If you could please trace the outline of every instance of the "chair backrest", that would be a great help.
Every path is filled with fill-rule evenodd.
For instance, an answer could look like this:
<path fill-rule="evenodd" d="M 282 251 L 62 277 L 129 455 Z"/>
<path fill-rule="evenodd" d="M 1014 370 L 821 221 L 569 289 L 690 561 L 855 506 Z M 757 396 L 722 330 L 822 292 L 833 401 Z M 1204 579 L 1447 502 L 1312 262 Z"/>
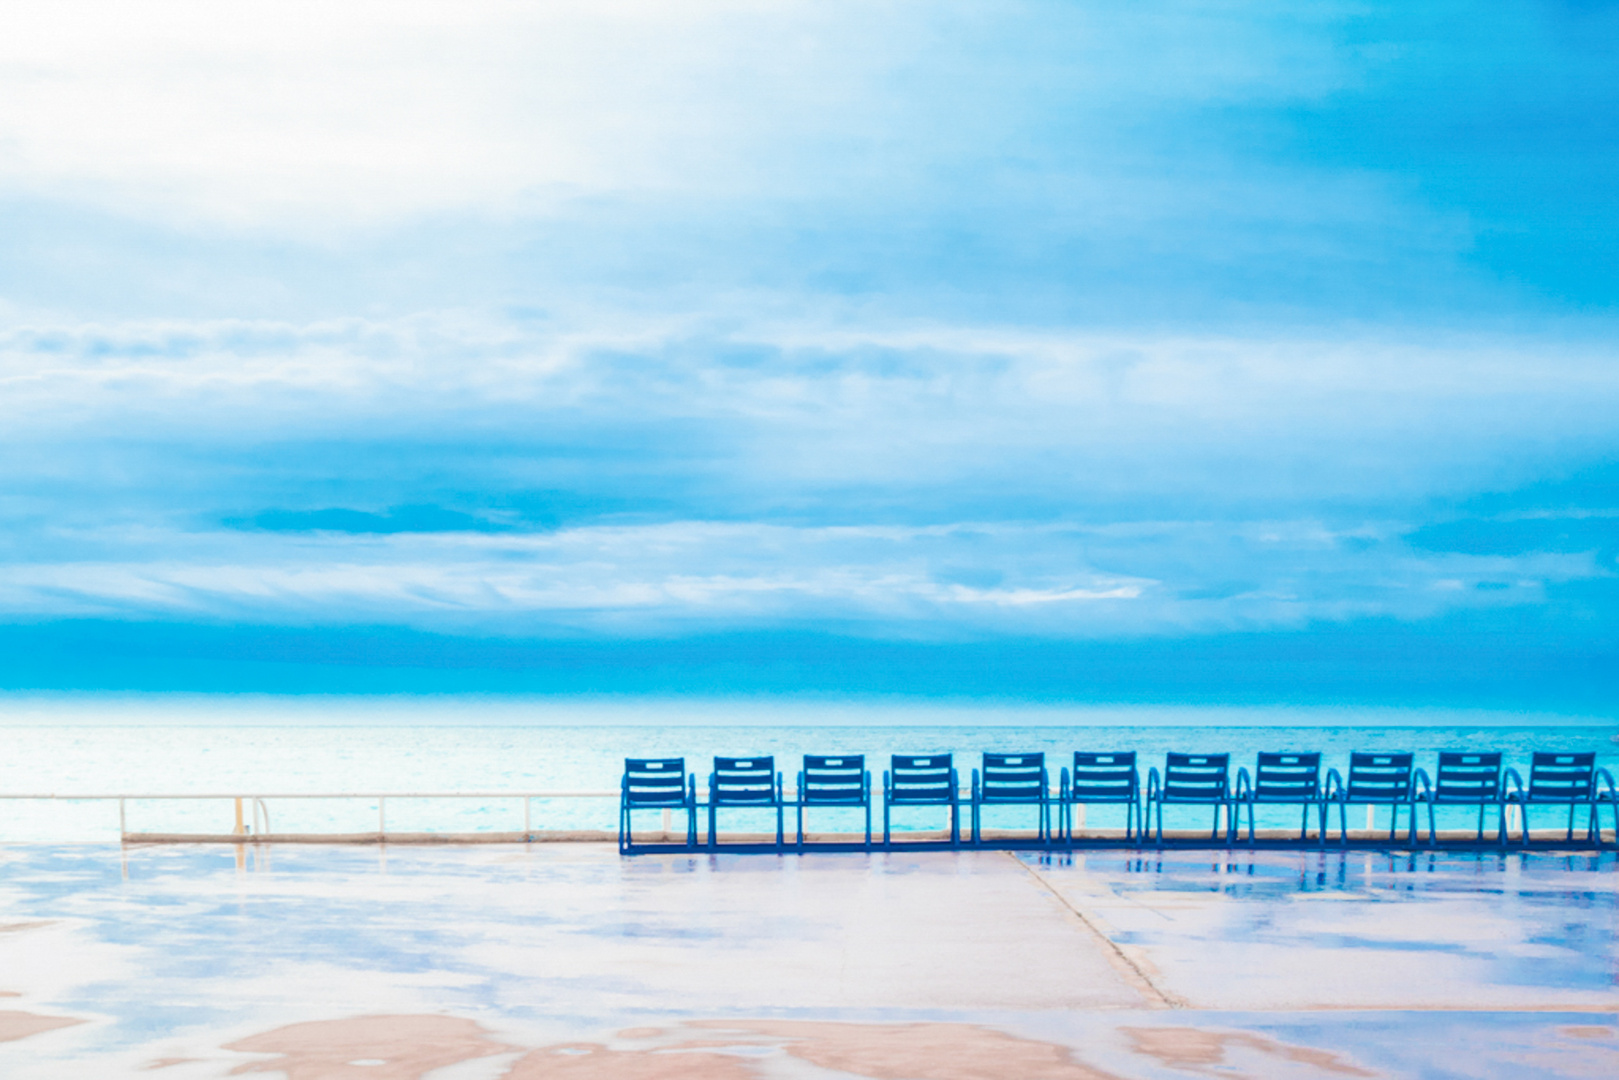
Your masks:
<path fill-rule="evenodd" d="M 1229 795 L 1229 754 L 1211 754 L 1207 755 L 1168 753 L 1166 759 L 1163 792 L 1163 797 L 1169 801 L 1214 802 L 1223 801 Z"/>
<path fill-rule="evenodd" d="M 1136 752 L 1105 753 L 1078 752 L 1074 753 L 1071 797 L 1076 801 L 1118 801 L 1122 802 L 1135 801 L 1139 798 L 1139 778 L 1136 766 Z"/>
<path fill-rule="evenodd" d="M 1320 797 L 1320 753 L 1294 753 L 1260 752 L 1257 757 L 1254 779 L 1254 796 L 1256 800 L 1287 801 L 1314 801 Z"/>
<path fill-rule="evenodd" d="M 662 759 L 626 759 L 621 788 L 624 804 L 630 807 L 684 806 L 687 794 L 687 781 L 683 757 Z"/>
<path fill-rule="evenodd" d="M 1351 754 L 1346 795 L 1349 801 L 1394 803 L 1408 801 L 1411 794 L 1414 753 L 1377 753 L 1355 752 Z"/>
<path fill-rule="evenodd" d="M 716 805 L 773 805 L 776 798 L 775 770 L 773 756 L 745 758 L 715 757 L 709 792 L 710 802 Z"/>
<path fill-rule="evenodd" d="M 1594 789 L 1595 754 L 1591 752 L 1573 753 L 1557 753 L 1535 752 L 1532 758 L 1528 797 L 1536 801 L 1585 802 L 1591 800 Z"/>
<path fill-rule="evenodd" d="M 802 785 L 798 796 L 803 803 L 827 805 L 864 805 L 869 797 L 866 779 L 864 755 L 825 756 L 821 755 L 805 755 L 803 759 Z"/>
<path fill-rule="evenodd" d="M 1502 756 L 1500 752 L 1440 752 L 1433 796 L 1438 801 L 1480 803 L 1491 803 L 1500 800 Z"/>
<path fill-rule="evenodd" d="M 1044 765 L 1044 752 L 1011 754 L 985 752 L 983 756 L 980 795 L 985 802 L 1039 802 L 1047 793 L 1047 778 Z"/>
<path fill-rule="evenodd" d="M 913 803 L 934 804 L 951 802 L 956 797 L 953 756 L 949 753 L 930 755 L 891 755 L 889 799 L 890 803 Z"/>

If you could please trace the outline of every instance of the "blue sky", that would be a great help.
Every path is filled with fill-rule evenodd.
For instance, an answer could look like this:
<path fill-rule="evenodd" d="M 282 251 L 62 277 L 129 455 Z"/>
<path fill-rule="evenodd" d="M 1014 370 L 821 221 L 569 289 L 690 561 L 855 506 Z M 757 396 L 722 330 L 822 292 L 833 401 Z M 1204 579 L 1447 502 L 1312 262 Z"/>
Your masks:
<path fill-rule="evenodd" d="M 898 694 L 1078 700 L 1487 704 L 1611 711 L 1619 685 L 1619 349 L 1614 331 L 1619 284 L 1619 4 L 624 3 L 150 4 L 18 3 L 0 18 L 0 686 L 22 689 Z"/>

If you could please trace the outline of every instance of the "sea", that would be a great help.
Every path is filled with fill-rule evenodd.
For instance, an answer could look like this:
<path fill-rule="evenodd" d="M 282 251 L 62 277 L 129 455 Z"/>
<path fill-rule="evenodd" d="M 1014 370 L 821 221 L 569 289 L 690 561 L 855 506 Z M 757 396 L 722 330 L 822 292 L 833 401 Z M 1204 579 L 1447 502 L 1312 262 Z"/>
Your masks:
<path fill-rule="evenodd" d="M 682 757 L 700 782 L 713 756 L 773 756 L 789 787 L 803 753 L 864 754 L 876 778 L 890 753 L 953 753 L 964 784 L 983 751 L 1045 752 L 1053 776 L 1074 751 L 1137 750 L 1143 775 L 1169 751 L 1228 752 L 1234 772 L 1263 750 L 1322 752 L 1325 767 L 1344 768 L 1352 750 L 1411 750 L 1431 773 L 1439 750 L 1499 750 L 1523 774 L 1534 751 L 1596 751 L 1599 764 L 1619 772 L 1619 723 L 1612 717 L 1478 710 L 1036 704 L 967 701 L 750 699 L 520 699 L 467 696 L 343 698 L 207 695 L 83 696 L 0 696 L 0 843 L 106 843 L 126 832 L 216 834 L 234 831 L 237 795 L 245 798 L 244 829 L 280 833 L 364 833 L 384 824 L 390 833 L 613 830 L 617 822 L 616 789 L 625 757 Z M 925 811 L 911 811 L 894 822 L 897 829 L 940 827 Z M 859 829 L 855 812 L 835 811 L 821 829 Z M 771 828 L 767 815 L 730 826 Z M 1005 808 L 1006 825 L 1020 825 L 1019 808 Z"/>

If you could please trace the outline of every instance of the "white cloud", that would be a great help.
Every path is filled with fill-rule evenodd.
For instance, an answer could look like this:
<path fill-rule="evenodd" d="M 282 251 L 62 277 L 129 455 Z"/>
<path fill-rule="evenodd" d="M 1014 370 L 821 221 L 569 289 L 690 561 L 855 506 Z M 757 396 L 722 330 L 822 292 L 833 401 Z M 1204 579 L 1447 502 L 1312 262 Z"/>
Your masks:
<path fill-rule="evenodd" d="M 882 32 L 896 12 L 863 4 L 859 16 L 810 4 L 709 0 L 686 3 L 473 0 L 324 3 L 301 0 L 220 4 L 202 0 L 157 0 L 139 5 L 65 0 L 8 5 L 0 29 L 0 167 L 13 187 L 248 225 L 307 215 L 321 221 L 385 221 L 403 215 L 476 207 L 500 214 L 618 190 L 703 190 L 714 196 L 761 182 L 793 183 L 781 155 L 804 143 L 856 140 L 884 118 L 872 85 L 906 36 Z"/>
<path fill-rule="evenodd" d="M 833 625 L 869 633 L 933 636 L 988 632 L 1076 637 L 1267 628 L 1369 616 L 1424 618 L 1458 607 L 1540 602 L 1547 582 L 1577 580 L 1598 574 L 1588 556 L 1544 554 L 1513 558 L 1414 553 L 1398 543 L 1346 550 L 1342 536 L 1313 522 L 1139 524 L 1101 527 L 976 524 L 927 527 L 810 527 L 676 521 L 665 525 L 584 527 L 547 534 L 288 535 L 259 533 L 117 534 L 76 538 L 80 558 L 13 562 L 0 568 L 0 607 L 15 615 L 214 619 L 317 624 L 376 622 L 495 633 L 573 630 L 661 633 L 677 630 Z M 1472 587 L 1480 581 L 1508 583 L 1487 592 Z M 1210 580 L 1245 582 L 1210 592 Z"/>
<path fill-rule="evenodd" d="M 849 198 L 914 204 L 932 190 L 1008 168 L 1036 175 L 1077 152 L 1084 168 L 1057 167 L 1061 188 L 1126 217 L 1166 199 L 1141 178 L 1118 184 L 1112 133 L 1121 107 L 1154 110 L 1167 101 L 1217 102 L 1318 96 L 1353 79 L 1364 65 L 1318 31 L 1339 14 L 1326 6 L 1309 17 L 1257 21 L 1210 10 L 1127 11 L 1111 5 L 725 0 L 371 0 L 214 3 L 209 0 L 15 0 L 0 15 L 0 183 L 18 190 L 187 221 L 282 227 L 319 237 L 338 223 L 384 224 L 404 216 L 474 209 L 497 216 L 552 211 L 570 200 L 630 192 L 695 194 L 706 200 Z M 1208 182 L 1167 196 L 1223 199 Z"/>
<path fill-rule="evenodd" d="M 355 319 L 307 324 L 195 321 L 20 328 L 0 337 L 0 442 L 18 449 L 17 481 L 41 466 L 115 438 L 121 445 L 214 447 L 267 474 L 322 466 L 280 459 L 285 448 L 313 441 L 480 448 L 437 467 L 463 492 L 538 485 L 556 452 L 534 447 L 575 441 L 581 454 L 622 445 L 632 470 L 668 470 L 751 498 L 770 485 L 785 505 L 839 490 L 952 491 L 974 500 L 993 495 L 1013 517 L 1020 499 L 1047 517 L 1055 504 L 1107 499 L 1410 499 L 1511 485 L 1562 463 L 1611 453 L 1619 371 L 1611 344 L 1549 346 L 1537 341 L 1236 339 L 1018 331 L 985 326 L 866 327 L 622 316 L 530 326 L 460 313 L 386 321 Z"/>

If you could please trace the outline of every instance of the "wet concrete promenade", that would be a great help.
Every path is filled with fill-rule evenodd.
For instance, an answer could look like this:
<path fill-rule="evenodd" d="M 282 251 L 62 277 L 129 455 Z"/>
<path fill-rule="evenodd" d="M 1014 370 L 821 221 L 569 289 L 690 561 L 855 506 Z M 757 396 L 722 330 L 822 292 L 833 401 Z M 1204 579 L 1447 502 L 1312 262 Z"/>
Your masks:
<path fill-rule="evenodd" d="M 712 1078 L 716 1080 L 1101 1080 L 1112 1077 L 1619 1077 L 1619 875 L 1613 855 L 1173 852 L 1038 856 L 993 852 L 622 858 L 607 844 L 412 848 L 169 846 L 0 846 L 0 1076 L 21 1080 L 89 1077 L 494 1080 Z"/>

